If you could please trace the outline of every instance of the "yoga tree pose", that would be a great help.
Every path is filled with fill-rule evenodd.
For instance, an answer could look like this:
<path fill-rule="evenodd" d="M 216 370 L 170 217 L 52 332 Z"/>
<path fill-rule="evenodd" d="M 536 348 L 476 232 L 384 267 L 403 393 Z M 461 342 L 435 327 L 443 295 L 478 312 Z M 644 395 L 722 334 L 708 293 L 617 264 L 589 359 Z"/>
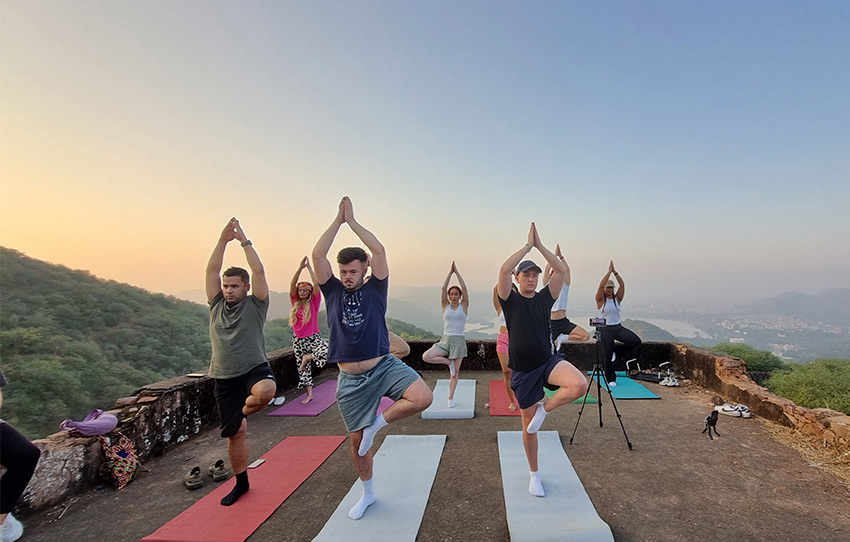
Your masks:
<path fill-rule="evenodd" d="M 289 324 L 293 331 L 293 346 L 299 379 L 298 388 L 306 388 L 307 397 L 300 402 L 307 405 L 313 398 L 312 361 L 319 367 L 325 366 L 328 353 L 328 343 L 321 337 L 317 318 L 321 302 L 321 291 L 314 287 L 316 279 L 308 258 L 305 256 L 300 263 L 299 267 L 292 279 L 290 286 L 290 299 L 292 307 L 289 317 Z M 309 273 L 312 282 L 299 282 L 300 276 L 305 267 Z"/>
<path fill-rule="evenodd" d="M 566 269 L 556 256 L 541 243 L 535 223 L 531 223 L 527 243 L 507 259 L 500 268 L 497 289 L 498 298 L 504 312 L 510 338 L 509 351 L 509 365 L 512 370 L 511 385 L 519 404 L 522 420 L 523 442 L 530 471 L 529 493 L 542 498 L 545 494 L 538 468 L 538 446 L 537 433 L 548 412 L 574 400 L 583 394 L 587 387 L 587 381 L 580 371 L 557 354 L 553 354 L 548 322 L 552 305 L 564 282 Z M 521 259 L 535 247 L 552 267 L 552 274 L 547 286 L 536 292 L 541 270 L 533 261 Z M 544 402 L 544 387 L 557 390 L 555 394 Z M 515 268 L 519 291 L 511 290 L 512 276 Z"/>
<path fill-rule="evenodd" d="M 264 268 L 256 251 L 236 218 L 231 218 L 221 233 L 207 264 L 205 286 L 210 312 L 210 334 L 212 353 L 209 374 L 215 381 L 215 395 L 220 417 L 221 438 L 228 438 L 228 452 L 236 482 L 233 490 L 220 501 L 223 506 L 231 506 L 240 496 L 249 490 L 247 468 L 248 452 L 246 416 L 262 410 L 273 397 L 276 390 L 276 382 L 266 357 L 263 329 L 269 306 L 269 290 Z M 239 241 L 251 271 L 251 276 L 244 268 L 230 267 L 220 275 L 227 243 L 234 240 Z M 249 294 L 253 284 L 253 293 Z"/>
<path fill-rule="evenodd" d="M 448 366 L 450 373 L 448 400 L 448 407 L 453 409 L 456 405 L 453 399 L 458 382 L 458 374 L 463 358 L 467 356 L 467 349 L 464 332 L 465 325 L 468 313 L 468 292 L 465 282 L 457 269 L 455 262 L 453 261 L 449 272 L 442 286 L 441 293 L 441 304 L 444 326 L 442 338 L 422 355 L 423 361 L 434 364 L 444 364 Z M 453 273 L 456 275 L 460 286 L 448 287 Z"/>
<path fill-rule="evenodd" d="M 616 372 L 614 368 L 614 361 L 618 358 L 624 362 L 630 361 L 639 357 L 642 340 L 633 332 L 621 325 L 620 306 L 625 294 L 625 282 L 615 268 L 611 260 L 607 272 L 603 277 L 597 290 L 595 298 L 597 306 L 606 322 L 606 326 L 600 328 L 600 339 L 602 343 L 605 377 L 611 387 L 616 386 Z M 615 294 L 615 283 L 609 278 L 613 274 L 620 285 Z M 615 347 L 615 340 L 621 343 Z"/>
<path fill-rule="evenodd" d="M 385 249 L 376 236 L 357 222 L 350 199 L 343 196 L 335 219 L 315 244 L 312 255 L 316 278 L 325 297 L 330 333 L 328 363 L 337 363 L 339 368 L 337 402 L 348 432 L 354 465 L 363 486 L 363 495 L 349 512 L 349 517 L 358 520 L 377 499 L 373 483 L 373 457 L 371 448 L 376 432 L 388 424 L 420 412 L 431 404 L 432 392 L 415 371 L 391 354 L 385 315 L 387 303 L 389 269 Z M 340 278 L 335 277 L 327 255 L 340 227 L 346 223 L 371 252 L 371 257 L 360 246 L 341 249 L 337 256 Z M 387 396 L 396 401 L 381 414 L 376 414 L 382 396 Z M 368 267 L 372 270 L 371 279 L 364 281 Z"/>
<path fill-rule="evenodd" d="M 563 341 L 568 340 L 583 342 L 589 340 L 589 335 L 586 330 L 570 321 L 566 315 L 566 310 L 569 290 L 571 282 L 571 276 L 570 269 L 560 249 L 560 245 L 556 244 L 555 255 L 564 266 L 566 270 L 564 282 L 557 298 L 551 309 L 550 320 L 550 330 L 557 354 Z M 551 267 L 547 262 L 544 273 L 544 285 L 548 285 L 553 271 Z"/>

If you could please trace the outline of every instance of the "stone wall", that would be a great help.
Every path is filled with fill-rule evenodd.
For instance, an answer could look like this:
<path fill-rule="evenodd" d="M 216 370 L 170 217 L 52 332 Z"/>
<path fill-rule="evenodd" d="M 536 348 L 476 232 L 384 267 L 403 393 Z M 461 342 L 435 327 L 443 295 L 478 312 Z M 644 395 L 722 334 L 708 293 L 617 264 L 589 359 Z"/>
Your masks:
<path fill-rule="evenodd" d="M 127 436 L 133 443 L 141 462 L 160 455 L 205 430 L 217 427 L 218 418 L 214 397 L 214 381 L 206 376 L 197 378 L 181 376 L 148 385 L 136 391 L 132 396 L 119 399 L 111 412 L 119 418 L 119 424 L 116 430 Z M 23 511 L 38 510 L 61 503 L 69 496 L 105 482 L 99 474 L 102 458 L 101 444 L 96 437 L 74 437 L 63 431 L 34 442 L 43 451 L 35 473 L 18 507 Z M 280 393 L 297 385 L 298 380 L 292 348 L 286 348 L 268 353 L 269 361 L 278 383 Z"/>
<path fill-rule="evenodd" d="M 747 404 L 754 414 L 823 438 L 826 444 L 842 448 L 850 448 L 850 416 L 826 409 L 807 409 L 772 394 L 748 378 L 744 361 L 685 344 L 645 342 L 642 355 L 644 368 L 657 367 L 661 362 L 672 361 L 677 372 L 701 386 L 716 392 L 726 401 Z M 120 399 L 112 411 L 119 419 L 118 430 L 132 440 L 142 462 L 162 454 L 201 432 L 216 427 L 218 420 L 213 393 L 214 383 L 208 376 L 197 378 L 183 376 L 144 386 L 131 397 Z M 36 472 L 18 508 L 25 512 L 57 505 L 72 495 L 104 482 L 99 474 L 102 452 L 98 438 L 75 438 L 62 431 L 35 442 L 43 451 Z M 468 341 L 468 356 L 463 363 L 462 370 L 500 370 L 493 340 Z M 295 388 L 298 380 L 292 348 L 287 348 L 267 354 L 281 392 Z M 591 371 L 597 350 L 593 343 L 576 344 L 568 343 L 561 348 L 564 355 L 582 371 Z M 445 370 L 444 366 L 424 364 L 420 357 L 434 341 L 410 341 L 411 352 L 404 360 L 417 371 Z"/>

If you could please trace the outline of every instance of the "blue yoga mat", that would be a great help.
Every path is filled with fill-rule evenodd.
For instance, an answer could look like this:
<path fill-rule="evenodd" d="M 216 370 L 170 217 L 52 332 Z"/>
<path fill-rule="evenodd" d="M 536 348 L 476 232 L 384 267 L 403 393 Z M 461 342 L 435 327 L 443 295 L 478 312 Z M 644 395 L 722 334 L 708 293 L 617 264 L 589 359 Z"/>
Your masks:
<path fill-rule="evenodd" d="M 660 399 L 658 396 L 637 382 L 625 376 L 621 376 L 619 371 L 616 382 L 617 386 L 611 388 L 612 395 L 616 399 Z M 606 388 L 606 384 L 603 380 L 601 385 L 604 391 Z M 598 380 L 599 377 L 594 378 Z"/>

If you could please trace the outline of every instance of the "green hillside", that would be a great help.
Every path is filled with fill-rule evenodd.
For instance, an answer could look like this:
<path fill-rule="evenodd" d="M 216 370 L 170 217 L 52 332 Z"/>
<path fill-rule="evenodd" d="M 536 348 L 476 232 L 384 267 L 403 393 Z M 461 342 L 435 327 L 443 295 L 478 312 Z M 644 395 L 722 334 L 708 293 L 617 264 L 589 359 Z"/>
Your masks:
<path fill-rule="evenodd" d="M 143 385 L 207 367 L 210 353 L 207 309 L 203 306 L 116 282 L 101 280 L 84 271 L 78 271 L 32 259 L 16 251 L 0 247 L 0 364 L 11 385 L 5 388 L 2 416 L 32 439 L 55 432 L 63 418 L 80 419 L 92 408 L 109 409 L 118 397 L 125 396 Z"/>
<path fill-rule="evenodd" d="M 405 339 L 439 339 L 440 337 L 427 330 L 418 327 L 399 320 L 388 317 L 386 320 L 388 325 L 394 333 Z"/>
<path fill-rule="evenodd" d="M 626 327 L 638 335 L 642 341 L 676 342 L 676 338 L 670 333 L 648 322 L 641 320 L 624 319 L 622 323 Z"/>
<path fill-rule="evenodd" d="M 17 251 L 0 247 L 0 366 L 11 384 L 3 390 L 2 417 L 14 425 L 30 439 L 39 438 L 57 431 L 63 419 L 81 420 L 92 408 L 110 409 L 117 398 L 128 395 L 144 385 L 208 367 L 210 352 L 208 329 L 208 311 L 205 306 L 113 281 L 102 280 L 88 273 L 32 259 Z M 292 346 L 292 332 L 285 317 L 267 321 L 265 329 L 267 351 Z M 395 332 L 408 338 L 438 338 L 427 331 L 397 320 L 387 319 Z M 317 314 L 322 335 L 328 337 L 326 313 Z"/>

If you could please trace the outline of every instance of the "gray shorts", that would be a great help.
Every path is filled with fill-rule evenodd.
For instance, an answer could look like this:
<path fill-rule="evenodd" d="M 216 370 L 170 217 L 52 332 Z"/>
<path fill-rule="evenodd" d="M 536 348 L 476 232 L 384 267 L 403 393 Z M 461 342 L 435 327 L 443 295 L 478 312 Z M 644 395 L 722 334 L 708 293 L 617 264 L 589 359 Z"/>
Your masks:
<path fill-rule="evenodd" d="M 381 398 L 386 396 L 394 400 L 400 399 L 408 387 L 420 377 L 414 370 L 393 355 L 388 354 L 378 362 L 374 368 L 362 374 L 352 374 L 339 369 L 338 388 L 336 394 L 337 403 L 348 432 L 355 432 L 371 425 L 374 421 Z"/>
<path fill-rule="evenodd" d="M 446 353 L 445 357 L 452 359 L 462 358 L 467 356 L 467 346 L 464 336 L 450 335 L 443 335 L 440 341 L 434 345 L 442 350 Z"/>

